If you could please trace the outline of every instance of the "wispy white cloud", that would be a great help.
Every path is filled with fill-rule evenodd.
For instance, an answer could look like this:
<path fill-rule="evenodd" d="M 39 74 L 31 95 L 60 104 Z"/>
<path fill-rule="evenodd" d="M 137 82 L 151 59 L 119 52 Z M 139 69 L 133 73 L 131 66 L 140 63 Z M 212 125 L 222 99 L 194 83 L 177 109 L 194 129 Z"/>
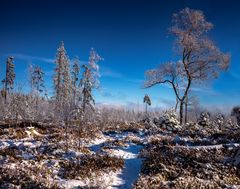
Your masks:
<path fill-rule="evenodd" d="M 127 96 L 124 92 L 119 90 L 117 91 L 115 91 L 113 92 L 105 88 L 103 88 L 99 91 L 102 97 L 105 98 L 110 99 L 108 98 L 114 99 L 118 99 L 122 100 L 127 98 Z"/>
<path fill-rule="evenodd" d="M 160 98 L 162 99 L 159 99 L 160 103 L 161 103 L 168 107 L 174 107 L 176 103 L 176 101 L 171 99 L 164 98 Z"/>
<path fill-rule="evenodd" d="M 114 94 L 113 94 L 110 92 L 103 92 L 101 93 L 102 97 L 107 98 L 111 97 L 115 97 Z"/>
<path fill-rule="evenodd" d="M 240 73 L 234 72 L 235 71 L 230 71 L 229 73 L 231 77 L 232 77 L 236 80 L 240 80 Z"/>
<path fill-rule="evenodd" d="M 207 110 L 214 113 L 214 112 L 217 113 L 221 113 L 229 115 L 233 107 L 233 105 L 229 104 L 218 104 L 212 105 L 204 104 L 203 107 Z"/>
<path fill-rule="evenodd" d="M 209 94 L 214 95 L 218 94 L 218 92 L 214 90 L 211 86 L 201 85 L 195 85 L 191 86 L 190 90 L 193 92 L 203 94 Z M 172 88 L 172 86 L 167 84 L 163 85 L 161 85 L 167 88 L 173 89 Z M 180 87 L 180 91 L 181 89 L 184 90 L 185 90 L 185 87 Z"/>
<path fill-rule="evenodd" d="M 54 59 L 47 58 L 43 57 L 33 56 L 24 54 L 12 53 L 14 54 L 9 54 L 8 56 L 10 55 L 17 59 L 19 59 L 29 61 L 34 61 L 34 60 L 43 62 L 48 63 L 54 63 Z"/>
<path fill-rule="evenodd" d="M 101 66 L 100 69 L 100 73 L 102 77 L 108 77 L 119 78 L 123 78 L 124 76 L 119 72 L 115 70 L 114 70 L 111 68 L 105 66 Z"/>
<path fill-rule="evenodd" d="M 10 54 L 10 53 L 5 56 L 13 56 L 14 58 L 24 60 L 28 62 L 38 61 L 42 62 L 49 63 L 53 64 L 54 63 L 54 59 L 44 57 L 28 55 L 27 54 L 15 53 Z M 100 69 L 100 73 L 101 77 L 105 77 L 120 78 L 124 78 L 123 74 L 109 67 L 103 66 L 101 66 Z M 86 64 L 89 62 L 85 60 L 80 60 L 80 63 L 82 64 Z M 72 59 L 71 61 L 73 61 Z"/>
<path fill-rule="evenodd" d="M 107 101 L 109 102 L 100 102 L 96 103 L 96 107 L 101 108 L 105 108 L 105 107 L 109 108 L 120 109 L 124 109 L 125 108 L 125 104 L 121 103 L 113 102 Z"/>
<path fill-rule="evenodd" d="M 52 70 L 47 70 L 49 71 L 45 71 L 45 76 L 53 76 L 54 75 L 54 71 Z"/>
<path fill-rule="evenodd" d="M 133 83 L 142 84 L 144 83 L 144 79 L 128 79 L 126 80 Z"/>
<path fill-rule="evenodd" d="M 194 92 L 198 92 L 204 94 L 215 95 L 220 94 L 211 87 L 201 86 L 194 86 L 190 88 L 192 89 L 191 90 Z"/>

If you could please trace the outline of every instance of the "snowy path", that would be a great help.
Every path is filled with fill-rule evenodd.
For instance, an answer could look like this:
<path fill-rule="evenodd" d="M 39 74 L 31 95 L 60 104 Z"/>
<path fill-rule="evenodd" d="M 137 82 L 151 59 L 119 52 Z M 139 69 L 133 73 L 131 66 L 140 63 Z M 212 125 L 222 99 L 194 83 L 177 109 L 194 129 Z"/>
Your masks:
<path fill-rule="evenodd" d="M 108 188 L 123 189 L 131 189 L 134 183 L 137 179 L 139 175 L 141 168 L 143 158 L 138 158 L 139 153 L 143 147 L 142 145 L 138 145 L 131 142 L 124 142 L 128 145 L 126 147 L 118 146 L 114 146 L 107 150 L 106 152 L 111 156 L 120 157 L 124 159 L 124 167 L 122 171 L 114 178 L 112 182 Z M 97 142 L 95 144 L 91 145 L 90 149 L 95 152 L 100 152 L 102 145 L 103 147 L 106 143 L 107 139 L 116 139 L 120 141 L 129 136 L 129 133 L 120 133 L 122 134 L 117 134 L 105 135 L 106 139 L 105 141 Z"/>
<path fill-rule="evenodd" d="M 124 182 L 119 188 L 124 189 L 128 189 L 132 188 L 132 186 L 137 179 L 139 175 L 141 168 L 142 163 L 142 159 L 140 158 L 138 158 L 138 154 L 142 147 L 142 146 L 137 145 L 133 145 L 128 147 L 130 148 L 128 150 L 134 155 L 130 158 L 125 159 L 125 166 L 120 177 Z"/>

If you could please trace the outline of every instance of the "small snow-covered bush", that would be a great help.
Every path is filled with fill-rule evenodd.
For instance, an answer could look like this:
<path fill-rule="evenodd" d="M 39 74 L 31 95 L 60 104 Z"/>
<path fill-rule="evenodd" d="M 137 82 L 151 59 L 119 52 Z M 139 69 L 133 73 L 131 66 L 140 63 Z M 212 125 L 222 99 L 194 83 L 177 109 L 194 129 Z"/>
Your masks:
<path fill-rule="evenodd" d="M 215 124 L 216 124 L 221 127 L 222 126 L 223 126 L 225 119 L 224 115 L 219 113 L 219 114 L 216 115 L 215 120 Z"/>
<path fill-rule="evenodd" d="M 231 114 L 232 116 L 236 117 L 237 121 L 237 123 L 240 127 L 240 106 L 237 106 L 233 108 Z"/>
<path fill-rule="evenodd" d="M 163 115 L 159 118 L 159 123 L 160 127 L 162 127 L 163 128 L 171 131 L 176 129 L 180 128 L 180 122 L 178 121 L 176 112 L 173 110 L 168 110 L 166 111 L 165 111 Z"/>
<path fill-rule="evenodd" d="M 209 112 L 202 112 L 200 115 L 199 120 L 198 118 L 198 123 L 200 126 L 204 126 L 205 127 L 210 126 L 211 123 L 210 118 L 211 116 Z"/>

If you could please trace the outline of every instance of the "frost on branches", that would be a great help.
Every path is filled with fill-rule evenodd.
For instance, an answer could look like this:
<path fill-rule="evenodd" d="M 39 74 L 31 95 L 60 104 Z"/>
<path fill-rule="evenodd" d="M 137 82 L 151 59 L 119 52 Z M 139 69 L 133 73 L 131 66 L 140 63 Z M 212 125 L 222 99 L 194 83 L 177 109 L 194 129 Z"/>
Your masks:
<path fill-rule="evenodd" d="M 6 75 L 4 80 L 2 80 L 2 81 L 4 88 L 2 92 L 5 100 L 5 105 L 7 100 L 7 95 L 9 94 L 10 90 L 14 89 L 13 88 L 15 77 L 14 66 L 15 68 L 13 61 L 14 58 L 13 57 L 9 57 L 7 58 L 6 67 Z"/>
<path fill-rule="evenodd" d="M 218 76 L 220 72 L 225 70 L 229 67 L 230 58 L 229 54 L 226 54 L 220 51 L 211 40 L 207 37 L 207 33 L 213 28 L 213 24 L 206 21 L 205 17 L 202 11 L 186 8 L 178 13 L 173 15 L 173 25 L 170 29 L 170 33 L 175 37 L 175 49 L 177 54 L 180 61 L 176 62 L 169 62 L 161 64 L 157 69 L 149 70 L 146 72 L 146 76 L 145 87 L 147 88 L 153 86 L 157 84 L 162 84 L 166 83 L 170 85 L 173 89 L 177 99 L 180 103 L 180 122 L 182 125 L 183 119 L 183 109 L 185 101 L 191 88 L 193 83 L 197 83 L 208 80 L 214 78 Z"/>
<path fill-rule="evenodd" d="M 80 73 L 80 61 L 78 57 L 75 57 L 73 61 L 72 70 L 71 69 L 72 79 L 72 88 L 73 102 L 75 106 L 79 101 L 81 97 L 80 93 L 81 91 L 79 90 L 81 90 L 79 81 L 80 81 L 79 75 Z"/>
<path fill-rule="evenodd" d="M 61 104 L 69 101 L 69 98 L 71 90 L 71 81 L 70 72 L 69 65 L 70 67 L 69 59 L 66 52 L 63 41 L 58 49 L 55 62 L 56 66 L 54 79 L 55 91 L 56 100 Z"/>
<path fill-rule="evenodd" d="M 99 88 L 99 76 L 100 78 L 98 62 L 102 59 L 93 48 L 90 51 L 89 60 L 88 65 L 84 65 L 82 66 L 84 70 L 83 75 L 81 80 L 82 94 L 83 98 L 82 101 L 82 109 L 84 113 L 86 109 L 86 107 L 90 107 L 90 109 L 94 111 L 94 106 L 95 102 L 93 97 L 92 90 L 95 89 Z"/>

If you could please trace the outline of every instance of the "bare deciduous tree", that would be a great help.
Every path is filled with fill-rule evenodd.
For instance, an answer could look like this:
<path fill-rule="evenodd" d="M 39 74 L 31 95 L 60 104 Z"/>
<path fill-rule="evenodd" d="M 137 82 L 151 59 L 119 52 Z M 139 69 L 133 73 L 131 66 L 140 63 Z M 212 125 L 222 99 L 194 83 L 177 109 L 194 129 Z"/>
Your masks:
<path fill-rule="evenodd" d="M 177 66 L 170 66 L 169 67 L 169 63 L 165 63 L 158 68 L 153 70 L 150 70 L 146 72 L 147 79 L 145 83 L 145 87 L 150 87 L 157 84 L 168 83 L 173 87 L 176 96 L 180 103 L 180 122 L 182 125 L 183 119 L 183 106 L 189 90 L 194 82 L 200 82 L 211 79 L 215 78 L 219 75 L 220 71 L 226 70 L 229 66 L 230 58 L 229 54 L 225 54 L 220 51 L 215 45 L 207 36 L 207 32 L 213 28 L 213 24 L 206 21 L 205 17 L 202 11 L 186 8 L 178 13 L 173 15 L 173 25 L 170 29 L 170 33 L 174 35 L 176 39 L 175 48 L 180 61 L 174 64 Z M 182 85 L 179 88 L 177 80 L 180 81 Z M 168 66 L 170 69 L 168 71 Z"/>
<path fill-rule="evenodd" d="M 179 100 L 179 97 L 178 99 L 179 93 L 180 85 L 182 82 L 183 84 L 181 75 L 182 73 L 182 67 L 180 63 L 178 62 L 168 62 L 158 65 L 160 66 L 156 69 L 149 70 L 145 73 L 146 79 L 144 86 L 147 88 L 151 87 L 157 84 L 166 84 L 164 83 L 170 84 L 172 88 L 173 88 L 176 95 L 176 101 L 175 112 L 177 109 L 178 104 Z"/>

